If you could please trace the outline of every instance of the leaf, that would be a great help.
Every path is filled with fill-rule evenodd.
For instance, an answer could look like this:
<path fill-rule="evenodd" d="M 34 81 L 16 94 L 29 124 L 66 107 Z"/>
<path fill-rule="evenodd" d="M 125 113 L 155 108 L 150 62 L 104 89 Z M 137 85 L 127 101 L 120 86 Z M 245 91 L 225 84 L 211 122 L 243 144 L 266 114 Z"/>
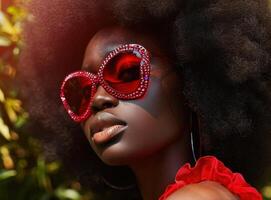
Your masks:
<path fill-rule="evenodd" d="M 9 6 L 7 9 L 7 13 L 11 14 L 12 15 L 18 15 L 20 13 L 21 9 L 17 7 L 13 6 Z"/>
<path fill-rule="evenodd" d="M 26 113 L 23 113 L 19 116 L 18 116 L 17 120 L 14 124 L 14 125 L 16 128 L 20 128 L 24 125 L 25 125 L 28 119 L 28 113 L 24 112 Z"/>
<path fill-rule="evenodd" d="M 43 188 L 48 191 L 51 191 L 52 187 L 50 178 L 47 173 L 46 167 L 46 163 L 43 157 L 41 155 L 37 160 L 37 166 L 35 170 L 36 172 L 36 178 L 38 182 L 40 187 Z"/>
<path fill-rule="evenodd" d="M 81 196 L 77 191 L 72 189 L 59 188 L 55 191 L 55 194 L 59 199 L 63 199 L 78 200 L 82 197 Z"/>
<path fill-rule="evenodd" d="M 10 151 L 9 150 L 6 146 L 2 146 L 0 149 L 1 154 L 2 156 L 3 164 L 6 169 L 10 169 L 14 168 L 14 163 L 10 155 Z"/>
<path fill-rule="evenodd" d="M 8 18 L 5 13 L 4 13 L 0 11 L 0 30 L 2 33 L 0 34 L 4 34 L 3 33 L 8 35 L 11 41 L 16 42 L 18 42 L 20 38 L 20 35 L 22 30 L 21 25 L 21 23 L 17 23 L 13 24 Z"/>
<path fill-rule="evenodd" d="M 4 122 L 2 118 L 0 116 L 0 132 L 5 139 L 10 140 L 11 138 L 10 132 L 8 127 Z"/>
<path fill-rule="evenodd" d="M 16 170 L 1 170 L 0 173 L 0 181 L 13 177 L 17 175 L 17 174 Z"/>
<path fill-rule="evenodd" d="M 13 16 L 12 17 L 13 21 L 15 21 L 15 22 L 24 20 L 27 16 L 27 14 L 26 10 L 23 9 L 23 8 L 15 6 L 9 6 L 7 9 L 7 13 L 8 13 Z"/>
<path fill-rule="evenodd" d="M 22 110 L 22 106 L 21 108 L 22 103 L 21 101 L 17 99 L 7 98 L 5 102 L 4 101 L 6 112 L 11 122 L 15 123 L 17 121 L 18 117 L 16 112 L 21 112 Z"/>
<path fill-rule="evenodd" d="M 0 12 L 0 25 L 1 31 L 10 35 L 12 35 L 16 32 L 15 31 L 12 24 L 3 12 Z"/>
<path fill-rule="evenodd" d="M 271 198 L 271 186 L 265 186 L 262 190 L 262 192 L 263 196 L 269 199 Z"/>
<path fill-rule="evenodd" d="M 6 47 L 10 46 L 12 42 L 6 37 L 2 36 L 0 36 L 0 46 Z"/>
<path fill-rule="evenodd" d="M 5 96 L 2 90 L 0 88 L 0 102 L 2 102 L 2 104 L 5 100 Z"/>
<path fill-rule="evenodd" d="M 47 164 L 46 168 L 48 172 L 49 173 L 53 173 L 57 172 L 60 168 L 60 163 L 58 162 L 54 162 Z"/>
<path fill-rule="evenodd" d="M 7 100 L 6 100 L 8 103 L 14 110 L 15 111 L 19 112 L 22 111 L 22 105 L 21 107 L 22 103 L 20 100 L 11 98 L 7 98 Z"/>

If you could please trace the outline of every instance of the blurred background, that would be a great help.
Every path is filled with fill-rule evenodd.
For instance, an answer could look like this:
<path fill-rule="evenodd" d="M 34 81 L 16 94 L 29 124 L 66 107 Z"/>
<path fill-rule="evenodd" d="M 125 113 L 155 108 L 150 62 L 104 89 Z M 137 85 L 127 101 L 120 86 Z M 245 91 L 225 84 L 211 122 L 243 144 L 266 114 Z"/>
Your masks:
<path fill-rule="evenodd" d="M 32 137 L 33 133 L 31 133 L 27 130 L 28 116 L 27 110 L 24 109 L 24 103 L 20 99 L 20 88 L 16 81 L 16 70 L 21 48 L 24 46 L 21 39 L 22 25 L 23 20 L 31 20 L 31 16 L 23 6 L 29 0 L 0 0 L 0 200 L 63 200 L 97 200 L 103 198 L 97 196 L 91 191 L 82 190 L 80 183 L 73 180 L 68 177 L 63 170 L 60 162 L 56 161 L 50 162 L 46 162 L 43 156 L 41 145 L 37 138 Z M 265 199 L 271 199 L 271 178 L 270 182 L 265 184 L 261 191 Z"/>
<path fill-rule="evenodd" d="M 100 199 L 90 191 L 83 191 L 79 183 L 66 177 L 59 162 L 55 161 L 50 163 L 46 162 L 43 156 L 40 142 L 27 131 L 28 115 L 27 111 L 23 107 L 23 102 L 19 99 L 20 92 L 20 88 L 16 81 L 16 69 L 21 49 L 23 45 L 21 40 L 22 24 L 23 20 L 30 20 L 31 17 L 24 8 L 25 0 L 0 0 L 0 200 L 46 200 L 50 199 L 84 200 Z"/>

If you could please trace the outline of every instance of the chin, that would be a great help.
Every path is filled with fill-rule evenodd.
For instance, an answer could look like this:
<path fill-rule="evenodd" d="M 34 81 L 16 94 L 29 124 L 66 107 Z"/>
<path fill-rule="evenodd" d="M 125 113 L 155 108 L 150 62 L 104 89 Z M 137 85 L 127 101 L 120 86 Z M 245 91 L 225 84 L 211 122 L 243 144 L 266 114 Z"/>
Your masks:
<path fill-rule="evenodd" d="M 109 150 L 111 152 L 107 152 L 107 149 L 103 154 L 99 156 L 102 161 L 106 164 L 112 166 L 129 165 L 130 161 L 131 163 L 131 158 L 132 156 L 127 155 L 123 155 L 123 153 L 119 152 L 113 152 Z"/>
<path fill-rule="evenodd" d="M 128 151 L 125 147 L 125 145 L 121 144 L 121 142 L 115 144 L 113 144 L 105 148 L 101 149 L 97 153 L 98 156 L 105 164 L 113 166 L 124 165 L 128 165 L 131 160 L 131 157 L 133 157 Z"/>

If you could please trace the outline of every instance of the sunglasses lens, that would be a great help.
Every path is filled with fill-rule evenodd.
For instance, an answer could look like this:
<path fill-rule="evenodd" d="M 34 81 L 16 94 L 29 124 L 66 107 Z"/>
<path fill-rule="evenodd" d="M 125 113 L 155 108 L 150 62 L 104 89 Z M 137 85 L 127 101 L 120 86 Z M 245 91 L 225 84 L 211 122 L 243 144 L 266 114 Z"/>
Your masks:
<path fill-rule="evenodd" d="M 67 80 L 64 86 L 64 94 L 66 101 L 72 112 L 73 112 L 77 115 L 82 115 L 87 110 L 91 100 L 91 80 L 87 77 L 83 77 L 79 76 L 81 77 L 73 77 Z"/>
<path fill-rule="evenodd" d="M 104 80 L 114 89 L 122 93 L 126 93 L 127 94 L 135 91 L 140 85 L 140 64 L 142 59 L 140 54 L 136 52 L 132 51 L 127 51 L 129 52 L 120 53 L 114 56 L 106 65 L 103 72 Z"/>

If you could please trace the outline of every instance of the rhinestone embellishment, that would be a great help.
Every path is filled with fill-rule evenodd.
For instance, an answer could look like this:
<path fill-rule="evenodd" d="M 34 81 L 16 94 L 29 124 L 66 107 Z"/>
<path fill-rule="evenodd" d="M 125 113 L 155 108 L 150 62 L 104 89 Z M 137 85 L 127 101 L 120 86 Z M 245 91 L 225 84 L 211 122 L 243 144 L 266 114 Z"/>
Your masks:
<path fill-rule="evenodd" d="M 132 99 L 136 99 L 140 98 L 145 94 L 148 87 L 149 82 L 150 70 L 151 72 L 150 65 L 150 59 L 148 51 L 142 46 L 138 44 L 126 44 L 118 47 L 114 50 L 109 53 L 102 63 L 99 69 L 97 74 L 90 73 L 86 71 L 77 71 L 70 74 L 65 78 L 61 86 L 60 97 L 65 109 L 66 109 L 71 118 L 75 121 L 78 122 L 86 120 L 91 114 L 91 105 L 98 86 L 100 85 L 111 95 L 119 99 L 127 100 Z M 130 51 L 137 56 L 141 58 L 140 65 L 140 77 L 139 84 L 138 88 L 130 93 L 122 93 L 116 90 L 109 85 L 104 79 L 103 75 L 104 69 L 110 60 L 117 55 L 121 53 L 128 52 L 126 51 Z M 90 99 L 88 103 L 87 108 L 80 116 L 74 113 L 68 103 L 64 93 L 64 88 L 66 84 L 70 79 L 75 77 L 79 77 L 86 78 L 91 82 L 91 90 Z"/>

